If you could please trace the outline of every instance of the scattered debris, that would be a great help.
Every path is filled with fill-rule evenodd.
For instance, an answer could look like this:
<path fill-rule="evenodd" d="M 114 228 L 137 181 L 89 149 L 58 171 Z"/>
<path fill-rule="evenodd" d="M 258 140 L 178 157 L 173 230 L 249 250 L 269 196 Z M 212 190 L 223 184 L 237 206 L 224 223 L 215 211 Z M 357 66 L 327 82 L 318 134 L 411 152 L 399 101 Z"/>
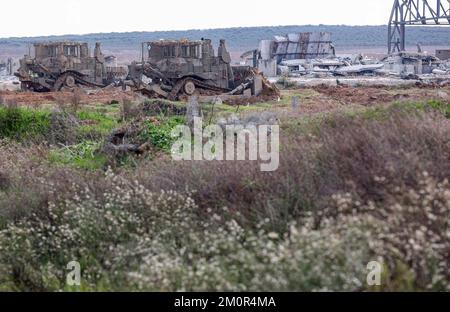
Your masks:
<path fill-rule="evenodd" d="M 130 153 L 140 155 L 144 153 L 149 150 L 151 146 L 148 141 L 143 140 L 139 140 L 139 135 L 146 123 L 142 121 L 136 121 L 112 132 L 108 137 L 102 149 L 102 152 L 108 155 L 118 157 L 126 155 Z"/>
<path fill-rule="evenodd" d="M 430 74 L 437 68 L 441 65 L 441 61 L 436 57 L 423 52 L 408 52 L 404 51 L 404 52 L 395 53 L 388 56 L 381 61 L 385 64 L 385 69 L 394 73 L 399 74 L 411 74 L 415 75 Z"/>
<path fill-rule="evenodd" d="M 0 76 L 12 76 L 13 74 L 13 72 L 14 62 L 12 58 L 8 58 L 6 61 L 2 60 L 0 60 Z"/>
<path fill-rule="evenodd" d="M 437 49 L 435 55 L 441 60 L 450 60 L 450 49 Z"/>
<path fill-rule="evenodd" d="M 249 51 L 243 54 L 241 58 L 247 65 L 251 64 L 252 67 L 257 68 L 266 76 L 271 77 L 277 76 L 279 72 L 278 67 L 283 61 L 296 60 L 322 59 L 335 56 L 335 49 L 331 39 L 331 34 L 326 32 L 312 33 L 301 33 L 289 34 L 285 36 L 276 36 L 271 40 L 261 40 L 258 49 Z M 300 66 L 303 64 L 292 64 L 292 66 Z M 284 64 L 281 66 L 290 66 Z"/>
<path fill-rule="evenodd" d="M 143 102 L 142 107 L 143 112 L 148 116 L 170 115 L 177 116 L 182 116 L 186 115 L 187 110 L 186 106 L 177 105 L 172 102 L 160 99 L 151 99 Z"/>
<path fill-rule="evenodd" d="M 18 103 L 38 105 L 58 101 L 61 97 L 71 101 L 69 93 L 80 88 L 85 92 L 81 95 L 83 103 L 101 102 L 106 104 L 119 103 L 128 100 L 144 103 L 147 98 L 188 101 L 189 97 L 196 96 L 199 103 L 207 103 L 235 105 L 249 105 L 254 103 L 274 101 L 281 97 L 275 82 L 285 81 L 284 87 L 310 87 L 319 85 L 340 86 L 433 86 L 440 87 L 450 85 L 450 50 L 437 50 L 444 60 L 422 51 L 420 44 L 417 52 L 399 52 L 380 59 L 359 55 L 338 55 L 331 39 L 331 33 L 301 33 L 275 37 L 271 40 L 261 40 L 259 48 L 243 54 L 244 63 L 233 65 L 224 40 L 221 40 L 216 56 L 210 39 L 194 40 L 163 40 L 142 44 L 142 62 L 133 62 L 127 70 L 117 66 L 116 56 L 104 56 L 98 43 L 92 57 L 86 43 L 68 42 L 41 43 L 35 45 L 34 58 L 27 56 L 21 60 L 19 70 L 15 73 L 17 77 L 2 76 L 0 80 L 1 97 Z M 24 90 L 45 91 L 46 95 L 40 96 L 27 93 L 13 93 L 5 92 L 19 89 L 20 85 Z M 0 62 L 4 74 L 13 64 L 13 60 Z M 153 105 L 152 109 L 180 111 L 178 106 L 159 108 Z M 269 79 L 265 76 L 282 77 Z"/>
<path fill-rule="evenodd" d="M 313 77 L 322 76 L 332 76 L 374 74 L 385 66 L 376 60 L 372 59 L 364 58 L 360 55 L 352 56 L 337 56 L 335 47 L 331 40 L 331 33 L 305 33 L 291 34 L 284 36 L 275 36 L 274 40 L 262 40 L 258 49 L 244 53 L 241 57 L 246 64 L 251 63 L 263 73 L 267 76 L 272 77 L 282 75 L 294 77 L 303 76 L 309 76 Z"/>

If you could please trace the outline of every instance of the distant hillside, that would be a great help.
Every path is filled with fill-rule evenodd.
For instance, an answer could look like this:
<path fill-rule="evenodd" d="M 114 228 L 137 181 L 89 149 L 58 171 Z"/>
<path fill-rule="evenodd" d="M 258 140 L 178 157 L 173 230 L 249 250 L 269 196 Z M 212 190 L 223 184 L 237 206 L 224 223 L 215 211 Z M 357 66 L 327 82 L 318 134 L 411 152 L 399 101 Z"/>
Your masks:
<path fill-rule="evenodd" d="M 222 38 L 227 40 L 229 49 L 233 51 L 245 51 L 256 47 L 260 39 L 269 39 L 276 35 L 281 35 L 296 32 L 316 32 L 323 31 L 332 33 L 337 50 L 358 47 L 385 47 L 387 39 L 387 26 L 337 26 L 321 25 L 315 26 L 307 25 L 305 26 L 283 26 L 217 29 L 199 30 L 118 33 L 55 36 L 26 38 L 10 38 L 0 39 L 0 56 L 5 51 L 21 50 L 23 52 L 28 44 L 39 41 L 68 40 L 86 41 L 90 43 L 101 42 L 106 50 L 139 50 L 140 42 L 162 39 L 173 39 L 186 38 L 190 39 L 211 38 L 215 44 Z M 414 45 L 419 41 L 425 46 L 450 46 L 450 28 L 440 27 L 410 27 L 407 32 L 408 45 Z"/>

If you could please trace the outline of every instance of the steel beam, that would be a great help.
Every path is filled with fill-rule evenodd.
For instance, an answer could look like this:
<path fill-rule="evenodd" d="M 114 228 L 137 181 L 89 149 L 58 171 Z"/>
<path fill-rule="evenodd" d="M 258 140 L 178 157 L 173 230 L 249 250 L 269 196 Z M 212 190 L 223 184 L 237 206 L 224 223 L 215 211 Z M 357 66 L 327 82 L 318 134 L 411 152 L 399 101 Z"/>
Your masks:
<path fill-rule="evenodd" d="M 396 52 L 404 51 L 406 47 L 406 26 L 413 25 L 450 25 L 450 0 L 395 0 L 388 25 L 388 50 L 389 54 Z"/>

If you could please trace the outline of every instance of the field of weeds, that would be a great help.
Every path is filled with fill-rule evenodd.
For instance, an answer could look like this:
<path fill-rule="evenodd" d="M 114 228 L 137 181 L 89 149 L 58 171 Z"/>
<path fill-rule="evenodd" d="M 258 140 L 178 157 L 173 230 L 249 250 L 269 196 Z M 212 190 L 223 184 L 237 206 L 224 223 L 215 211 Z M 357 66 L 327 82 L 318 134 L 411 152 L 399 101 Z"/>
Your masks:
<path fill-rule="evenodd" d="M 242 161 L 212 162 L 175 162 L 170 158 L 171 129 L 185 122 L 185 104 L 162 101 L 135 102 L 128 99 L 108 104 L 82 103 L 75 99 L 50 105 L 22 105 L 9 101 L 0 107 L 0 291 L 101 291 L 120 290 L 145 291 L 450 291 L 450 103 L 443 95 L 447 90 L 426 90 L 428 96 L 413 97 L 417 90 L 410 90 L 408 98 L 394 95 L 407 92 L 395 90 L 371 90 L 383 94 L 366 97 L 371 104 L 357 102 L 353 97 L 362 91 L 305 89 L 284 91 L 281 101 L 239 107 L 220 105 L 203 107 L 204 116 L 213 122 L 231 114 L 243 115 L 260 114 L 268 110 L 277 114 L 281 128 L 280 167 L 274 172 L 261 172 L 258 163 Z M 382 286 L 367 286 L 367 264 L 375 260 L 383 265 Z M 79 261 L 82 271 L 81 287 L 66 285 L 67 263 Z M 125 143 L 146 147 L 132 153 L 107 148 L 112 137 L 119 135 Z M 300 98 L 300 109 L 292 111 L 290 105 L 292 95 Z"/>

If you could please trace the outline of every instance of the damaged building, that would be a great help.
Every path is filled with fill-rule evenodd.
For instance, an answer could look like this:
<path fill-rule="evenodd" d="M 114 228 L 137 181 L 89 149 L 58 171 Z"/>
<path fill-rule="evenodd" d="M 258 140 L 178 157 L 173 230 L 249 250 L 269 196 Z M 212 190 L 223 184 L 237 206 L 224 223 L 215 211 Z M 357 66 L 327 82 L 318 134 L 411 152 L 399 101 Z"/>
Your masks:
<path fill-rule="evenodd" d="M 385 65 L 385 70 L 397 73 L 420 75 L 425 74 L 430 74 L 441 65 L 440 59 L 432 55 L 427 54 L 422 52 L 403 52 L 395 53 L 382 60 Z"/>
<path fill-rule="evenodd" d="M 244 60 L 246 64 L 250 64 L 255 67 L 266 76 L 273 77 L 277 75 L 278 66 L 282 61 L 303 59 L 306 60 L 327 58 L 335 55 L 335 49 L 331 39 L 331 33 L 322 32 L 316 33 L 303 33 L 289 34 L 285 36 L 276 36 L 271 40 L 261 40 L 258 49 L 249 51 L 245 53 L 240 57 Z"/>
<path fill-rule="evenodd" d="M 10 76 L 13 75 L 13 66 L 14 66 L 12 58 L 9 58 L 5 61 L 0 60 L 0 75 L 6 75 Z"/>
<path fill-rule="evenodd" d="M 417 52 L 404 52 L 393 53 L 381 59 L 368 57 L 361 54 L 347 55 L 337 55 L 335 47 L 331 39 L 332 35 L 326 32 L 318 32 L 316 33 L 305 33 L 289 34 L 285 36 L 276 36 L 271 40 L 261 40 L 257 49 L 246 52 L 241 57 L 243 63 L 255 67 L 266 76 L 271 77 L 283 76 L 294 77 L 317 78 L 349 76 L 389 76 L 407 79 L 417 79 L 421 76 L 437 75 L 441 76 L 450 74 L 449 60 L 450 50 L 436 50 L 436 56 L 423 52 L 419 43 Z"/>
<path fill-rule="evenodd" d="M 331 33 L 325 32 L 319 32 L 315 33 L 305 33 L 289 34 L 285 36 L 276 36 L 271 40 L 262 40 L 259 45 L 258 49 L 246 52 L 241 57 L 246 64 L 251 64 L 266 76 L 273 77 L 282 75 L 295 77 L 307 75 L 315 77 L 332 76 L 340 76 L 370 74 L 372 75 L 377 71 L 383 68 L 383 64 L 381 64 L 376 60 L 364 58 L 362 55 L 346 56 L 337 56 Z"/>

